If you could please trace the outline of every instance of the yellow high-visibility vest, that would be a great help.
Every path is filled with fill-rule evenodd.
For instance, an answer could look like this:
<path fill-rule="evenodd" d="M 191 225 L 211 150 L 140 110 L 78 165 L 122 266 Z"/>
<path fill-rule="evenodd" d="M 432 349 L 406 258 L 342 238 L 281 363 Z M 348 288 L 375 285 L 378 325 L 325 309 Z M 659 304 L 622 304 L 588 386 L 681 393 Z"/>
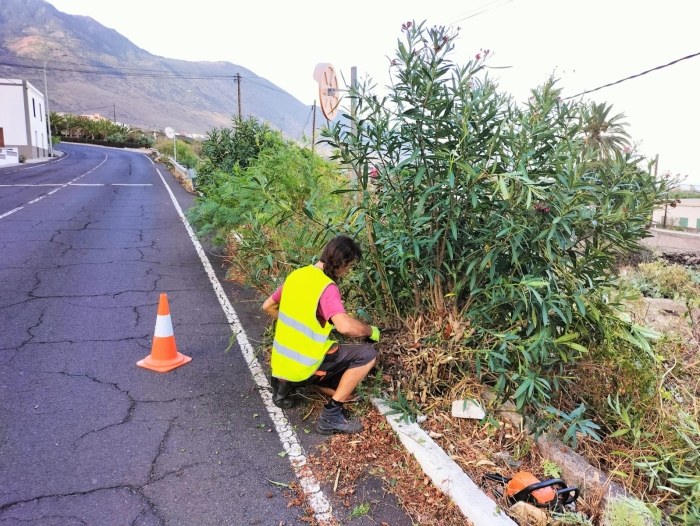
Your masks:
<path fill-rule="evenodd" d="M 327 286 L 333 282 L 319 267 L 307 266 L 296 270 L 289 275 L 284 283 L 271 358 L 272 376 L 295 382 L 306 380 L 318 369 L 326 353 L 336 342 L 327 338 L 332 328 L 330 322 L 321 327 L 316 314 L 321 295 Z"/>

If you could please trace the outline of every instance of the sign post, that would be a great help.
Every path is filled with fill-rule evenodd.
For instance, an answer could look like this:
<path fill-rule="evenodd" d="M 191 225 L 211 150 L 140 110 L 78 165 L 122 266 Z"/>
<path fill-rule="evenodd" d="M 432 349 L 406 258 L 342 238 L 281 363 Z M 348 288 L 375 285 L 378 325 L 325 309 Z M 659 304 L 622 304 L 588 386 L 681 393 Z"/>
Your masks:
<path fill-rule="evenodd" d="M 174 129 L 170 127 L 166 127 L 164 131 L 167 137 L 173 139 L 174 151 L 174 161 L 177 162 L 177 158 L 176 141 Z"/>

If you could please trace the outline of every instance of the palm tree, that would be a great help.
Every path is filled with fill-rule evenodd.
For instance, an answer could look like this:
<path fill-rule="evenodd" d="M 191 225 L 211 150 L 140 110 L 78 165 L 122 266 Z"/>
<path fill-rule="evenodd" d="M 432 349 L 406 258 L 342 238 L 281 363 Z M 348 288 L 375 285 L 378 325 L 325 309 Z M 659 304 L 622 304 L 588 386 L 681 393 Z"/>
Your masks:
<path fill-rule="evenodd" d="M 612 109 L 611 105 L 591 103 L 586 109 L 585 114 L 586 121 L 583 130 L 585 135 L 584 142 L 589 149 L 598 152 L 598 158 L 602 160 L 614 157 L 614 151 L 618 151 L 630 146 L 630 136 L 624 128 L 630 124 L 621 121 L 626 118 L 624 112 L 611 117 L 609 115 Z"/>
<path fill-rule="evenodd" d="M 51 129 L 53 135 L 56 136 L 60 135 L 66 128 L 66 118 L 62 115 L 52 111 L 50 115 L 50 120 L 52 131 Z"/>

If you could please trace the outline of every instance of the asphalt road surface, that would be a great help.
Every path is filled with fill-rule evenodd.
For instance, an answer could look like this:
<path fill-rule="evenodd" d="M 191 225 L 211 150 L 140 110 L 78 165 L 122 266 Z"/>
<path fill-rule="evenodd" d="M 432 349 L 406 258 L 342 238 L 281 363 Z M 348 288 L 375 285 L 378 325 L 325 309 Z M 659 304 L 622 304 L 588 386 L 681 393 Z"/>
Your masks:
<path fill-rule="evenodd" d="M 62 144 L 66 157 L 44 164 L 0 169 L 0 525 L 281 525 L 302 524 L 303 509 L 288 506 L 283 487 L 296 479 L 288 459 L 281 456 L 281 443 L 237 344 L 228 352 L 232 331 L 207 275 L 158 172 L 158 168 L 184 210 L 193 200 L 165 169 L 142 154 L 114 149 Z M 160 292 L 167 293 L 179 351 L 193 358 L 191 363 L 163 375 L 137 367 L 135 363 L 150 354 Z M 264 328 L 255 294 L 228 282 L 223 287 L 233 303 L 242 302 L 241 323 L 255 335 Z M 378 518 L 394 526 L 412 523 L 372 481 Z M 322 439 L 311 434 L 305 448 Z M 366 519 L 352 520 L 353 524 L 375 524 Z"/>

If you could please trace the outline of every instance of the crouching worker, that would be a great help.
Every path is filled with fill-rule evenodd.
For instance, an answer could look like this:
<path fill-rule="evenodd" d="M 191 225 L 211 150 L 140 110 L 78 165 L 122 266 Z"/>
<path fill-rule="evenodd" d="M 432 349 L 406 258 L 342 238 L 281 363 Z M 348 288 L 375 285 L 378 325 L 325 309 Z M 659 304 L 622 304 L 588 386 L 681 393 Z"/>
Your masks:
<path fill-rule="evenodd" d="M 277 321 L 271 359 L 273 396 L 273 402 L 280 408 L 291 408 L 294 402 L 290 394 L 294 388 L 307 385 L 316 385 L 324 394 L 332 396 L 323 409 L 316 428 L 322 434 L 362 432 L 362 425 L 358 419 L 347 418 L 342 405 L 353 398 L 355 389 L 370 371 L 376 361 L 376 351 L 370 344 L 342 345 L 328 338 L 332 325 L 342 334 L 351 337 L 366 337 L 375 342 L 379 340 L 380 334 L 378 329 L 353 318 L 346 313 L 336 283 L 362 255 L 360 246 L 346 235 L 334 237 L 325 247 L 318 263 L 294 270 L 286 279 L 282 286 L 265 301 L 262 308 Z"/>

